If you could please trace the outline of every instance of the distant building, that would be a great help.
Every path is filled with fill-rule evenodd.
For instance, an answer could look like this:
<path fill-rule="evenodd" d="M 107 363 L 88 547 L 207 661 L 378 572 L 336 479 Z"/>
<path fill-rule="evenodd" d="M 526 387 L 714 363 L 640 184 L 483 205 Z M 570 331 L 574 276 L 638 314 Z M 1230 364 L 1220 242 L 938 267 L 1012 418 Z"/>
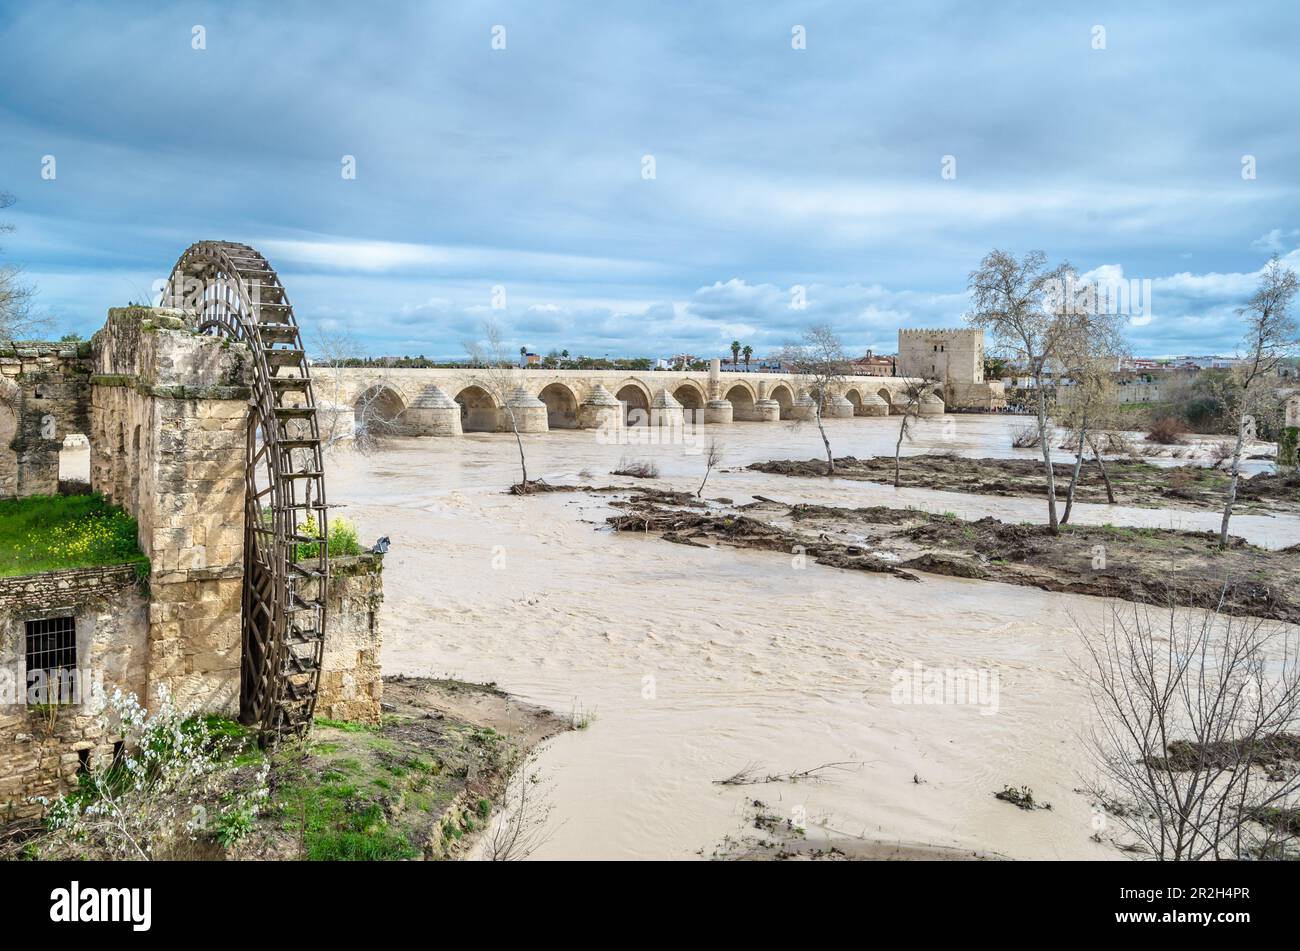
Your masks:
<path fill-rule="evenodd" d="M 852 372 L 856 375 L 890 377 L 895 376 L 896 358 L 891 356 L 876 356 L 872 350 L 867 350 L 865 356 L 852 361 Z"/>
<path fill-rule="evenodd" d="M 1003 409 L 1006 403 L 1002 381 L 984 381 L 984 330 L 979 328 L 946 328 L 941 329 L 900 329 L 896 374 L 903 377 L 925 377 L 941 381 L 944 400 L 949 407 L 990 410 Z"/>
<path fill-rule="evenodd" d="M 542 357 L 538 353 L 529 352 L 521 357 L 520 364 L 521 368 L 526 367 L 539 366 L 542 361 Z"/>
<path fill-rule="evenodd" d="M 907 377 L 929 377 L 956 384 L 976 384 L 984 382 L 984 330 L 976 328 L 950 328 L 946 329 L 900 329 L 897 363 L 898 374 Z"/>
<path fill-rule="evenodd" d="M 1139 371 L 1155 370 L 1159 371 L 1216 369 L 1228 369 L 1240 362 L 1235 358 L 1215 355 L 1197 356 L 1184 355 L 1178 356 L 1151 358 L 1147 357 L 1133 357 L 1122 360 L 1120 364 L 1120 370 Z"/>

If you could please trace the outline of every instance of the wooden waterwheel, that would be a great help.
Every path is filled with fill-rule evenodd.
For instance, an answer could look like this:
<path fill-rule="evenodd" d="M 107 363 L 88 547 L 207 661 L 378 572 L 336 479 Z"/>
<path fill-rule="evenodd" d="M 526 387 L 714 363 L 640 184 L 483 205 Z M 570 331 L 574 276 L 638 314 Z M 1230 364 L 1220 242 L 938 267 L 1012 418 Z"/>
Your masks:
<path fill-rule="evenodd" d="M 289 733 L 301 734 L 311 723 L 318 691 L 326 620 L 325 598 L 328 575 L 327 522 L 322 446 L 308 363 L 289 299 L 274 269 L 256 249 L 232 242 L 206 241 L 189 246 L 175 265 L 162 304 L 192 312 L 200 332 L 223 336 L 246 344 L 251 352 L 251 402 L 247 436 L 240 720 L 259 727 L 263 741 Z"/>

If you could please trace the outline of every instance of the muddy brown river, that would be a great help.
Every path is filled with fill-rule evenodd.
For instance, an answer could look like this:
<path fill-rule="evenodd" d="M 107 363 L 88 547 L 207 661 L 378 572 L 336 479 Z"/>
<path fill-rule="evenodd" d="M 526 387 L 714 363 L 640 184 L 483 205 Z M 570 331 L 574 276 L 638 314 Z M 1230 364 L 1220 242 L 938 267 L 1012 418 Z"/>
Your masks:
<path fill-rule="evenodd" d="M 519 477 L 513 436 L 474 434 L 459 438 L 398 440 L 370 457 L 343 451 L 332 458 L 329 491 L 367 543 L 387 534 L 384 666 L 388 673 L 448 675 L 487 682 L 563 713 L 595 714 L 588 727 L 553 739 L 539 761 L 554 786 L 551 834 L 537 858 L 691 858 L 746 830 L 746 803 L 759 797 L 778 815 L 805 819 L 809 836 L 956 847 L 1022 858 L 1121 858 L 1121 853 L 1095 842 L 1091 802 L 1074 791 L 1084 770 L 1079 734 L 1091 711 L 1085 684 L 1070 663 L 1078 650 L 1074 625 L 1095 623 L 1107 606 L 1097 599 L 927 574 L 920 585 L 881 575 L 837 570 L 766 552 L 694 548 L 605 529 L 606 499 L 581 493 L 512 498 L 501 491 Z M 796 479 L 739 470 L 751 461 L 821 455 L 816 427 L 741 423 L 703 429 L 726 447 L 705 494 L 745 502 L 753 495 L 839 505 L 885 504 L 1017 521 L 1044 521 L 1046 504 L 1034 499 L 977 497 L 856 482 Z M 700 445 L 606 445 L 588 430 L 525 437 L 531 476 L 558 483 L 633 484 L 607 475 L 623 459 L 651 459 L 660 467 L 659 487 L 694 490 L 704 469 Z M 1024 420 L 993 416 L 955 416 L 924 423 L 909 450 L 950 449 L 973 455 L 1033 455 L 1009 448 L 1009 431 Z M 916 703 L 922 693 L 894 689 L 918 670 L 976 670 L 990 677 L 976 702 Z M 1079 522 L 1217 529 L 1216 513 L 1081 505 L 1075 517 Z M 898 419 L 829 420 L 836 455 L 891 454 Z M 1236 516 L 1233 531 L 1269 548 L 1300 543 L 1300 518 Z M 746 766 L 782 773 L 848 761 L 823 781 L 739 787 L 714 784 Z M 1024 812 L 993 797 L 1004 785 L 1029 786 L 1052 810 Z"/>

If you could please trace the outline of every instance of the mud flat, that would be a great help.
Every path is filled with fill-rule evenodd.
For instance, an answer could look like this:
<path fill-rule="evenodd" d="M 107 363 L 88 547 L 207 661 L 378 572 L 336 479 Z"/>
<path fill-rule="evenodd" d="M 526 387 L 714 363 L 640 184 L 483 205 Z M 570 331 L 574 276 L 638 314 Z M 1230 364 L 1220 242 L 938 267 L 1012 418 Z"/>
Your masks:
<path fill-rule="evenodd" d="M 1274 551 L 1257 548 L 1236 537 L 1226 550 L 1219 550 L 1215 533 L 1111 526 L 1064 526 L 1058 536 L 1042 525 L 1010 524 L 988 517 L 973 521 L 916 510 L 884 507 L 850 508 L 805 504 L 786 504 L 767 499 L 735 509 L 717 504 L 708 511 L 670 507 L 636 493 L 627 502 L 628 511 L 607 518 L 616 531 L 654 532 L 668 541 L 691 545 L 717 544 L 784 552 L 837 568 L 891 574 L 909 581 L 920 581 L 918 572 L 1036 587 L 1043 590 L 1100 596 L 1161 605 L 1212 606 L 1221 601 L 1227 612 L 1300 624 L 1300 546 Z"/>
<path fill-rule="evenodd" d="M 1047 496 L 1042 460 L 1018 458 L 974 458 L 948 453 L 928 453 L 900 458 L 898 485 L 991 496 Z M 1179 507 L 1221 509 L 1229 477 L 1227 471 L 1198 465 L 1162 466 L 1139 460 L 1109 459 L 1104 462 L 1117 505 L 1158 508 Z M 1300 513 L 1300 472 L 1260 473 L 1239 481 L 1237 511 Z M 859 458 L 848 456 L 835 459 L 835 478 L 894 484 L 894 461 L 892 457 Z M 753 471 L 795 477 L 826 477 L 827 467 L 824 458 L 803 460 L 776 460 L 752 463 L 747 468 Z M 1077 502 L 1108 503 L 1105 475 L 1091 458 L 1083 464 L 1076 493 Z M 1058 497 L 1063 500 L 1074 468 L 1070 463 L 1055 462 L 1054 467 Z"/>
<path fill-rule="evenodd" d="M 743 468 L 766 459 L 815 457 L 822 447 L 816 427 L 737 423 L 709 428 L 728 449 L 698 502 L 702 457 L 683 445 L 608 446 L 584 430 L 525 437 L 531 476 L 557 486 L 605 485 L 624 456 L 657 464 L 660 480 L 628 480 L 617 491 L 506 493 L 519 478 L 518 451 L 510 435 L 468 434 L 460 440 L 398 440 L 375 456 L 344 455 L 331 462 L 331 496 L 367 542 L 388 534 L 383 613 L 385 673 L 496 682 L 511 695 L 556 711 L 593 711 L 588 729 L 564 731 L 543 744 L 536 764 L 554 790 L 553 834 L 534 857 L 555 859 L 710 858 L 724 840 L 778 839 L 754 826 L 756 798 L 781 822 L 802 814 L 804 834 L 781 846 L 785 858 L 900 857 L 936 849 L 954 857 L 1129 860 L 1123 852 L 1094 840 L 1094 803 L 1076 792 L 1092 705 L 1076 664 L 1082 647 L 1074 629 L 1104 624 L 1111 606 L 1102 598 L 899 568 L 923 579 L 918 584 L 890 573 L 842 570 L 780 552 L 699 540 L 683 545 L 609 529 L 608 516 L 631 514 L 634 495 L 689 512 L 771 519 L 776 529 L 818 535 L 788 516 L 737 507 L 756 496 L 846 509 L 874 506 L 956 513 L 973 522 L 991 514 L 1012 525 L 1044 519 L 1042 497 L 992 497 L 840 479 L 793 479 Z M 977 457 L 1033 458 L 1031 451 L 1009 449 L 1015 418 L 969 414 L 917 426 L 913 451 L 953 450 Z M 1000 689 L 993 704 L 900 704 L 892 694 L 896 676 L 922 669 L 996 672 Z M 1074 522 L 1202 530 L 1218 525 L 1214 511 L 1079 503 Z M 892 455 L 896 418 L 827 420 L 837 455 Z M 1300 517 L 1245 513 L 1232 528 L 1255 546 L 1279 549 L 1300 543 Z M 747 765 L 782 774 L 841 760 L 861 765 L 818 781 L 743 787 L 716 782 Z M 1007 785 L 1028 786 L 1053 809 L 1027 812 L 994 798 Z M 761 857 L 743 842 L 734 857 Z M 854 544 L 858 539 L 828 531 L 830 539 Z"/>

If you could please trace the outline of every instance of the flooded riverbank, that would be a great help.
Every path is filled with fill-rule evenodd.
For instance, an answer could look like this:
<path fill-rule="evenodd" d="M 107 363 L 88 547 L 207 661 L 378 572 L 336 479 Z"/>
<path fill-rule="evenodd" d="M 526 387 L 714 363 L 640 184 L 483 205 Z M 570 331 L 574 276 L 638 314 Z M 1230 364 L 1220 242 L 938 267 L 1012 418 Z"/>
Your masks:
<path fill-rule="evenodd" d="M 811 833 L 967 848 L 1026 858 L 1116 858 L 1120 853 L 1094 842 L 1092 805 L 1080 795 L 1078 730 L 1089 709 L 1084 685 L 1071 667 L 1073 617 L 1087 625 L 1106 609 L 1098 599 L 929 575 L 923 588 L 896 578 L 793 563 L 788 556 L 767 552 L 700 549 L 609 532 L 602 522 L 612 510 L 600 496 L 557 494 L 523 499 L 502 494 L 519 477 L 513 437 L 474 434 L 457 439 L 400 440 L 370 458 L 344 453 L 331 459 L 330 499 L 358 524 L 365 542 L 385 533 L 394 543 L 386 567 L 384 672 L 459 676 L 488 682 L 553 710 L 595 713 L 589 728 L 555 738 L 541 758 L 555 785 L 554 833 L 538 857 L 687 857 L 711 853 L 724 837 L 740 833 L 754 789 L 713 784 L 751 763 L 778 773 L 846 760 L 861 764 L 818 782 L 764 785 L 760 795 L 774 814 L 806 816 Z M 705 429 L 725 444 L 725 456 L 704 494 L 746 501 L 752 495 L 836 505 L 913 505 L 931 511 L 1042 522 L 1046 505 L 1030 498 L 987 498 L 839 480 L 796 480 L 739 469 L 750 462 L 773 458 L 810 458 L 821 449 L 815 428 L 742 423 Z M 702 454 L 674 446 L 604 446 L 592 432 L 571 431 L 526 438 L 532 478 L 605 484 L 622 457 L 654 460 L 660 487 L 694 491 L 703 473 Z M 996 672 L 996 703 L 922 704 L 891 702 L 894 674 L 920 667 Z M 960 416 L 925 424 L 914 447 L 1012 457 L 1009 417 Z M 1214 513 L 1084 504 L 1074 516 L 1079 523 L 1213 529 Z M 891 454 L 896 419 L 831 420 L 828 425 L 836 454 Z M 1247 515 L 1233 519 L 1234 532 L 1270 549 L 1300 543 L 1300 518 Z M 1026 813 L 992 797 L 1006 785 L 1027 785 L 1054 809 Z"/>

